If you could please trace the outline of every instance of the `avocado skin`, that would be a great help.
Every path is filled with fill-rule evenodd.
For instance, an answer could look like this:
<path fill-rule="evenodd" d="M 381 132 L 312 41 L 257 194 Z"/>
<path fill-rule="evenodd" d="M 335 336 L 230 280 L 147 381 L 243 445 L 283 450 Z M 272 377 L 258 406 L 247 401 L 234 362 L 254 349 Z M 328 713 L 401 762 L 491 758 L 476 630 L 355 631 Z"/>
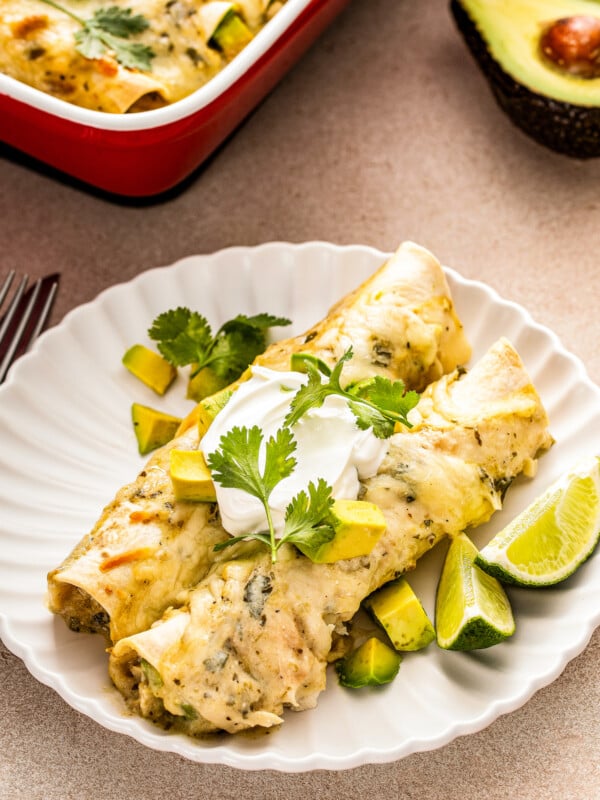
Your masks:
<path fill-rule="evenodd" d="M 456 24 L 473 56 L 486 77 L 497 102 L 515 126 L 540 144 L 556 152 L 578 159 L 588 159 L 600 156 L 600 108 L 583 106 L 558 101 L 530 90 L 509 76 L 491 55 L 473 20 L 458 0 L 451 0 L 450 7 Z"/>

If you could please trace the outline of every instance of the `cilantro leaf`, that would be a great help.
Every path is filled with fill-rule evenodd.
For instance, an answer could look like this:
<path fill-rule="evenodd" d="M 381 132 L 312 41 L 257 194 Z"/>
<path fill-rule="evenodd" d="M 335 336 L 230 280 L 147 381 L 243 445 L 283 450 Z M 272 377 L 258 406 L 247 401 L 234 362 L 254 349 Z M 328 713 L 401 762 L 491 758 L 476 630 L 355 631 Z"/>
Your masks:
<path fill-rule="evenodd" d="M 234 326 L 225 331 L 221 330 L 214 339 L 214 343 L 210 351 L 210 355 L 205 364 L 209 364 L 218 376 L 230 382 L 236 379 L 256 356 L 264 350 L 266 343 L 263 333 L 251 327 Z"/>
<path fill-rule="evenodd" d="M 149 337 L 156 341 L 159 352 L 171 363 L 175 366 L 183 366 L 196 362 L 202 363 L 205 355 L 210 349 L 213 339 L 210 326 L 205 317 L 184 307 L 178 307 L 161 314 L 154 320 L 148 332 Z"/>
<path fill-rule="evenodd" d="M 308 410 L 312 408 L 319 408 L 330 393 L 326 384 L 322 381 L 320 372 L 311 364 L 307 365 L 308 378 L 307 382 L 295 395 L 291 404 L 290 410 L 284 422 L 292 428 Z"/>
<path fill-rule="evenodd" d="M 141 14 L 133 14 L 131 9 L 114 6 L 97 9 L 89 20 L 84 19 L 54 0 L 39 0 L 66 14 L 79 23 L 81 30 L 74 32 L 75 49 L 87 59 L 97 59 L 111 53 L 118 62 L 129 69 L 151 70 L 151 61 L 155 54 L 150 47 L 142 43 L 128 41 L 130 36 L 141 33 L 149 27 L 149 21 Z"/>
<path fill-rule="evenodd" d="M 284 533 L 282 539 L 289 542 L 310 545 L 316 549 L 321 545 L 331 540 L 335 534 L 333 527 L 326 521 L 333 502 L 331 488 L 324 479 L 319 479 L 317 485 L 310 481 L 308 488 L 308 494 L 304 491 L 300 491 L 292 500 L 286 510 Z"/>
<path fill-rule="evenodd" d="M 349 389 L 349 394 L 369 403 L 349 401 L 349 405 L 356 417 L 358 426 L 363 430 L 373 426 L 374 434 L 380 438 L 387 438 L 393 434 L 395 422 L 399 421 L 410 427 L 406 417 L 408 413 L 417 403 L 419 399 L 419 394 L 413 391 L 406 392 L 403 381 L 392 381 L 380 375 L 376 375 Z"/>
<path fill-rule="evenodd" d="M 309 545 L 315 549 L 333 538 L 334 530 L 326 520 L 333 501 L 331 487 L 321 478 L 317 484 L 309 483 L 308 492 L 302 490 L 291 500 L 286 509 L 283 534 L 280 539 L 276 539 L 269 503 L 270 495 L 279 482 L 290 475 L 296 466 L 296 460 L 293 455 L 296 449 L 296 443 L 289 428 L 281 428 L 265 443 L 264 468 L 261 474 L 259 462 L 263 433 L 257 425 L 250 428 L 236 426 L 222 436 L 217 450 L 206 457 L 215 481 L 225 488 L 235 488 L 244 491 L 260 500 L 264 508 L 269 530 L 234 537 L 216 545 L 213 549 L 220 551 L 240 541 L 257 540 L 270 547 L 272 562 L 276 561 L 278 549 L 286 542 Z"/>
<path fill-rule="evenodd" d="M 184 307 L 179 307 L 159 315 L 153 322 L 148 332 L 149 337 L 156 341 L 160 353 L 175 366 L 193 365 L 192 378 L 204 367 L 210 366 L 217 376 L 230 382 L 238 378 L 244 370 L 266 347 L 266 329 L 272 326 L 282 326 L 290 324 L 289 319 L 263 313 L 252 316 L 240 315 L 224 323 L 214 335 L 205 317 Z"/>
<path fill-rule="evenodd" d="M 332 370 L 326 372 L 317 361 L 307 360 L 304 364 L 308 377 L 308 381 L 296 394 L 292 402 L 290 411 L 285 421 L 287 425 L 292 426 L 312 407 L 319 408 L 328 396 L 333 394 L 346 395 L 340 384 L 341 373 L 345 362 L 352 358 L 352 348 L 349 348 L 342 356 Z M 323 376 L 329 379 L 323 382 Z"/>
<path fill-rule="evenodd" d="M 103 41 L 98 37 L 96 32 L 84 26 L 82 29 L 74 33 L 77 51 L 86 58 L 93 60 L 102 58 L 106 51 L 106 47 Z"/>
<path fill-rule="evenodd" d="M 116 6 L 112 6 L 108 8 L 102 8 L 95 11 L 91 21 L 87 23 L 92 25 L 108 33 L 118 37 L 127 38 L 132 34 L 139 33 L 145 30 L 149 27 L 149 22 L 143 15 L 139 14 L 133 15 L 131 8 L 123 8 Z"/>
<path fill-rule="evenodd" d="M 308 374 L 307 383 L 299 389 L 292 401 L 290 410 L 284 422 L 291 427 L 296 424 L 309 409 L 320 407 L 329 395 L 338 395 L 348 400 L 348 405 L 361 429 L 373 428 L 373 434 L 379 438 L 387 438 L 392 435 L 396 421 L 411 428 L 406 414 L 418 403 L 419 395 L 415 392 L 406 392 L 403 381 L 393 381 L 382 376 L 376 376 L 362 382 L 355 387 L 343 388 L 341 384 L 341 376 L 344 364 L 353 357 L 351 346 L 342 356 L 331 371 L 322 369 L 317 361 L 306 360 L 304 365 Z"/>
<path fill-rule="evenodd" d="M 215 345 L 212 351 L 211 366 L 217 375 L 230 381 L 235 380 L 243 371 L 266 347 L 266 332 L 268 328 L 276 326 L 286 326 L 292 323 L 289 319 L 264 313 L 251 316 L 240 314 L 222 325 L 215 336 Z"/>
<path fill-rule="evenodd" d="M 151 47 L 139 42 L 124 42 L 120 39 L 109 34 L 105 33 L 99 37 L 106 46 L 107 50 L 111 51 L 118 63 L 127 68 L 147 71 L 151 71 L 151 63 L 154 53 Z"/>
<path fill-rule="evenodd" d="M 289 428 L 279 428 L 274 436 L 269 438 L 266 444 L 266 450 L 265 465 L 263 475 L 263 482 L 269 496 L 278 483 L 292 473 L 296 465 L 296 460 L 292 455 L 296 449 L 296 442 Z"/>
<path fill-rule="evenodd" d="M 266 442 L 264 471 L 261 475 L 259 464 L 260 449 L 264 438 L 263 431 L 256 425 L 251 428 L 235 426 L 221 437 L 218 450 L 208 455 L 207 460 L 214 480 L 226 488 L 234 488 L 239 489 L 259 499 L 265 506 L 274 487 L 282 480 L 290 475 L 297 462 L 292 455 L 296 448 L 296 443 L 289 429 L 285 428 L 280 429 Z"/>
<path fill-rule="evenodd" d="M 395 420 L 389 418 L 377 407 L 350 400 L 348 405 L 355 417 L 357 425 L 361 430 L 373 429 L 373 434 L 378 438 L 389 438 L 394 432 L 395 424 Z"/>
<path fill-rule="evenodd" d="M 355 391 L 357 396 L 367 400 L 384 410 L 406 414 L 418 403 L 419 395 L 414 391 L 406 391 L 404 381 L 392 381 L 377 374 Z"/>
<path fill-rule="evenodd" d="M 245 327 L 251 327 L 260 330 L 265 330 L 271 327 L 278 326 L 285 326 L 290 324 L 290 320 L 286 318 L 272 315 L 265 313 L 260 313 L 252 316 L 248 316 L 243 314 L 239 314 L 233 319 L 223 325 L 222 328 L 227 331 L 230 327 L 238 324 Z"/>

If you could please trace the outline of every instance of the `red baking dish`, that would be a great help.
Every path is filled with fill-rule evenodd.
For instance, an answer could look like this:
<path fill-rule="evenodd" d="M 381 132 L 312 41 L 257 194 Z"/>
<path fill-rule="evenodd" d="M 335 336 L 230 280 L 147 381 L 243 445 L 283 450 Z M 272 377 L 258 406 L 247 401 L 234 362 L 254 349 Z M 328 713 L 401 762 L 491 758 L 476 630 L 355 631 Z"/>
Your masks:
<path fill-rule="evenodd" d="M 43 93 L 4 75 L 0 75 L 0 140 L 84 182 L 111 193 L 132 197 L 147 197 L 159 194 L 177 185 L 205 160 L 262 99 L 347 4 L 350 0 L 289 0 L 286 4 L 245 49 L 212 80 L 189 96 L 167 107 L 136 114 L 109 114 L 77 107 Z"/>

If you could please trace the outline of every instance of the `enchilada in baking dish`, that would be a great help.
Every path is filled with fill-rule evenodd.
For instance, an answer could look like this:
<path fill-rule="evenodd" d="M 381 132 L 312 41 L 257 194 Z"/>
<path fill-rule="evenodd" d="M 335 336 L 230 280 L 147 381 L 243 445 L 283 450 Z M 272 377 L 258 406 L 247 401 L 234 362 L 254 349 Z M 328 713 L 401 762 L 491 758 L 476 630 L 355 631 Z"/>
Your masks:
<path fill-rule="evenodd" d="M 142 111 L 170 104 L 188 95 L 205 84 L 229 63 L 281 8 L 286 0 L 241 0 L 235 3 L 216 0 L 47 0 L 0 0 L 0 72 L 75 105 L 110 113 Z"/>

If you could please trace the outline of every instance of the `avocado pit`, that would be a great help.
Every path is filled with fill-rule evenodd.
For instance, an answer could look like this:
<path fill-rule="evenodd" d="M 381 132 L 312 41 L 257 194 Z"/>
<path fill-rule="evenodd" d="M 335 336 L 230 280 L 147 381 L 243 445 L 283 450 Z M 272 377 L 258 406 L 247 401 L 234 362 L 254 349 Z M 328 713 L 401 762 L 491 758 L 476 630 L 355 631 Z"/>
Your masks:
<path fill-rule="evenodd" d="M 571 75 L 591 79 L 600 77 L 600 18 L 590 15 L 576 15 L 559 19 L 547 26 L 541 37 L 540 44 L 543 57 L 554 66 Z"/>

